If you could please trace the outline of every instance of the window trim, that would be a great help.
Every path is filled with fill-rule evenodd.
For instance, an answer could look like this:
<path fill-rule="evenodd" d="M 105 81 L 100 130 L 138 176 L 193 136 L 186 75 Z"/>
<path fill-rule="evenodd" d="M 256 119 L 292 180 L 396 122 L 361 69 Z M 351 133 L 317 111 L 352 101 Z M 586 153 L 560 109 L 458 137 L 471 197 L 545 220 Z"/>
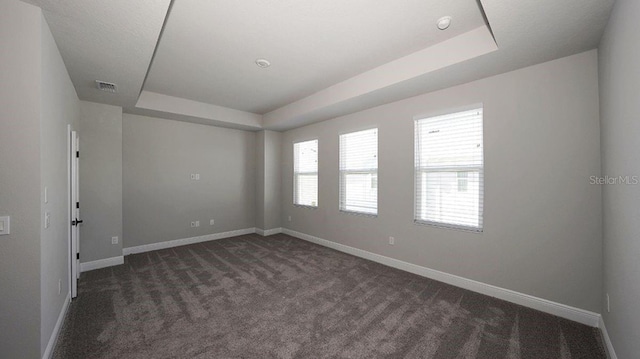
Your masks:
<path fill-rule="evenodd" d="M 338 209 L 340 213 L 374 218 L 378 217 L 379 209 L 379 197 L 376 198 L 376 213 L 374 213 L 359 211 L 343 209 L 343 203 L 341 195 L 342 191 L 342 185 L 345 180 L 345 175 L 349 173 L 366 174 L 376 174 L 377 178 L 376 185 L 376 191 L 379 196 L 379 187 L 379 146 L 380 130 L 378 125 L 368 127 L 338 133 L 338 170 L 339 174 L 338 183 Z M 341 136 L 360 132 L 369 131 L 372 130 L 377 130 L 376 145 L 376 158 L 378 166 L 374 169 L 344 170 L 340 169 L 342 151 L 341 144 Z"/>
<path fill-rule="evenodd" d="M 447 110 L 431 112 L 431 113 L 419 115 L 413 117 L 414 133 L 413 137 L 414 143 L 414 160 L 413 165 L 414 171 L 413 180 L 414 184 L 413 207 L 413 219 L 414 224 L 419 225 L 445 229 L 456 230 L 467 232 L 480 234 L 484 232 L 485 223 L 484 218 L 484 200 L 486 196 L 484 194 L 484 180 L 485 152 L 484 139 L 485 110 L 483 102 L 476 104 L 453 108 Z M 450 115 L 462 112 L 475 110 L 480 108 L 483 112 L 482 119 L 482 167 L 472 166 L 451 166 L 433 167 L 429 169 L 432 171 L 426 171 L 419 169 L 416 165 L 416 157 L 418 153 L 418 145 L 416 127 L 417 121 L 442 116 Z M 479 172 L 479 185 L 483 194 L 482 199 L 479 203 L 478 214 L 480 221 L 480 227 L 469 226 L 433 221 L 418 219 L 417 207 L 418 191 L 417 174 L 419 170 L 426 172 L 457 172 L 466 170 L 467 168 L 469 172 Z"/>
<path fill-rule="evenodd" d="M 319 191 L 320 187 L 319 184 L 320 180 L 319 175 L 319 149 L 320 147 L 319 142 L 320 142 L 318 137 L 314 138 L 296 140 L 292 141 L 293 155 L 293 166 L 292 170 L 293 176 L 292 175 L 293 184 L 292 182 L 293 192 L 293 199 L 292 197 L 293 206 L 302 208 L 313 209 L 317 209 L 319 206 Z M 299 143 L 310 142 L 313 141 L 317 141 L 317 151 L 318 167 L 316 172 L 296 172 L 296 152 L 295 145 Z M 317 198 L 315 206 L 311 205 L 296 203 L 297 195 L 296 197 L 297 187 L 297 183 L 296 179 L 299 174 L 306 175 L 315 174 L 317 179 L 317 191 L 316 196 Z"/>

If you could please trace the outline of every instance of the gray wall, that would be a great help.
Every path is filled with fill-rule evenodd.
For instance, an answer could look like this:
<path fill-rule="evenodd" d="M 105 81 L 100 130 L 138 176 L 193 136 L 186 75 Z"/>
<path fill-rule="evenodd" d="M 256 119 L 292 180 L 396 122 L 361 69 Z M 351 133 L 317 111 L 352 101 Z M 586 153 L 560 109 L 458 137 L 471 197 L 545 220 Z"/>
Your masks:
<path fill-rule="evenodd" d="M 39 221 L 41 229 L 41 352 L 45 350 L 69 291 L 69 235 L 68 158 L 68 123 L 77 128 L 79 113 L 79 100 L 47 23 L 42 17 L 41 35 L 42 48 L 41 125 L 40 137 L 41 141 L 41 213 L 40 218 L 44 218 L 45 211 L 50 213 L 50 227 L 45 229 L 43 220 Z M 47 203 L 45 203 L 44 191 L 47 186 Z"/>
<path fill-rule="evenodd" d="M 265 131 L 260 131 L 256 133 L 256 185 L 255 226 L 259 229 L 265 229 L 265 182 L 264 178 L 265 174 L 265 157 L 266 153 L 265 144 Z"/>
<path fill-rule="evenodd" d="M 281 227 L 281 186 L 282 182 L 281 177 L 282 145 L 281 147 L 282 133 L 271 131 L 264 131 L 265 168 L 263 180 L 265 184 L 264 203 L 264 229 L 273 229 Z"/>
<path fill-rule="evenodd" d="M 123 114 L 123 200 L 124 248 L 172 240 L 255 227 L 256 186 L 256 133 L 133 115 Z M 200 181 L 190 179 L 190 173 L 200 173 Z M 200 228 L 190 228 L 190 222 L 200 220 Z M 215 219 L 215 226 L 209 226 L 209 219 Z"/>
<path fill-rule="evenodd" d="M 265 230 L 281 228 L 281 138 L 281 133 L 272 131 L 259 131 L 256 136 L 256 169 L 257 173 L 256 178 L 256 227 Z"/>
<path fill-rule="evenodd" d="M 285 227 L 336 242 L 449 273 L 576 307 L 597 312 L 601 309 L 602 228 L 601 223 L 601 188 L 589 184 L 589 176 L 600 174 L 597 55 L 596 50 L 393 103 L 324 122 L 288 131 L 283 136 L 283 223 Z M 484 103 L 485 175 L 484 232 L 480 234 L 413 224 L 414 116 L 440 113 L 478 103 Z M 339 134 L 372 127 L 379 127 L 379 214 L 377 218 L 339 213 L 338 205 L 338 168 Z M 319 138 L 319 209 L 297 208 L 292 205 L 292 142 Z M 395 247 L 388 245 L 388 236 L 396 237 Z"/>
<path fill-rule="evenodd" d="M 599 49 L 602 162 L 602 174 L 610 176 L 640 176 L 640 164 L 639 160 L 640 136 L 640 44 L 637 39 L 640 32 L 640 3 L 636 0 L 617 0 Z M 640 296 L 640 208 L 640 185 L 605 185 L 603 189 L 604 241 L 604 287 L 603 296 L 609 293 L 611 313 L 606 312 L 606 304 L 602 310 L 608 332 L 619 358 L 635 358 L 640 352 L 640 311 L 638 307 Z"/>
<path fill-rule="evenodd" d="M 40 358 L 49 341 L 69 290 L 68 272 L 69 260 L 68 241 L 67 124 L 77 125 L 78 113 L 78 99 L 54 40 L 39 8 L 17 1 L 2 1 L 0 7 L 0 143 L 0 215 L 11 215 L 11 235 L 0 237 L 0 347 L 0 358 Z M 51 216 L 49 228 L 44 228 L 44 212 L 49 212 Z M 46 204 L 44 193 L 45 186 L 47 190 Z"/>
<path fill-rule="evenodd" d="M 41 56 L 41 14 L 39 9 L 18 1 L 0 1 L 0 8 L 0 160 L 0 216 L 11 215 L 11 235 L 0 236 L 0 332 L 0 358 L 38 358 L 40 353 L 40 189 L 40 116 Z"/>
<path fill-rule="evenodd" d="M 122 256 L 122 239 L 123 235 L 122 204 L 122 107 L 113 106 L 82 101 L 80 108 L 81 114 L 79 135 L 80 139 L 80 191 L 81 215 L 84 222 L 80 230 L 80 243 L 81 261 L 86 262 L 118 256 Z M 119 237 L 118 243 L 114 245 L 111 240 L 115 236 Z"/>

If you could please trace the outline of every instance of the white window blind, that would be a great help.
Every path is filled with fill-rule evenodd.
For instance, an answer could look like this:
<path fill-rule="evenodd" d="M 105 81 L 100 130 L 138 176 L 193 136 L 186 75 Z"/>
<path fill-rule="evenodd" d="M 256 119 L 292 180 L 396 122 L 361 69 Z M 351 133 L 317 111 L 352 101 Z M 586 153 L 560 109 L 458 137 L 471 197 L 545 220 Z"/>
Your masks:
<path fill-rule="evenodd" d="M 298 205 L 318 207 L 318 139 L 309 141 L 294 143 L 294 204 Z"/>
<path fill-rule="evenodd" d="M 378 128 L 340 135 L 340 211 L 360 213 L 373 215 L 377 215 L 378 175 Z"/>
<path fill-rule="evenodd" d="M 483 229 L 483 108 L 417 120 L 415 120 L 415 222 L 478 231 Z"/>

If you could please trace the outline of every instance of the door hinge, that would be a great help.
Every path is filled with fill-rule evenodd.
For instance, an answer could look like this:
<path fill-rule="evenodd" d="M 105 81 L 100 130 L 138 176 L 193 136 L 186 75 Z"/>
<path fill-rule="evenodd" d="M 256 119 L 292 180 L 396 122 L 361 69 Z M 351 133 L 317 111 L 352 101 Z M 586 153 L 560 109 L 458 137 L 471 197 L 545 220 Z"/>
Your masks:
<path fill-rule="evenodd" d="M 80 206 L 79 202 L 76 202 L 76 208 L 79 209 L 80 207 Z"/>
<path fill-rule="evenodd" d="M 76 259 L 79 260 L 80 258 L 80 257 L 79 253 L 76 253 Z"/>
<path fill-rule="evenodd" d="M 79 151 L 76 151 L 76 158 L 77 158 L 81 157 L 79 155 Z"/>

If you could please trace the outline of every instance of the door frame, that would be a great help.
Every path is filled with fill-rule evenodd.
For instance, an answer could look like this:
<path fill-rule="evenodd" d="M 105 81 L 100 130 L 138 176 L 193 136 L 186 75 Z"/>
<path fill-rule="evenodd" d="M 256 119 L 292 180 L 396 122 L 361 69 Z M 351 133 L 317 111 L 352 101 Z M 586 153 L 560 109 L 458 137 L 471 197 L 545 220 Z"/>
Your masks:
<path fill-rule="evenodd" d="M 77 214 L 76 202 L 79 202 L 78 193 L 78 184 L 79 170 L 77 154 L 78 150 L 78 136 L 76 131 L 74 131 L 72 125 L 68 124 L 68 159 L 67 163 L 68 171 L 68 242 L 69 265 L 68 269 L 69 279 L 69 291 L 71 300 L 77 296 L 77 279 L 79 278 L 80 270 L 79 260 L 77 258 L 79 251 L 79 229 L 76 221 L 78 213 Z"/>

